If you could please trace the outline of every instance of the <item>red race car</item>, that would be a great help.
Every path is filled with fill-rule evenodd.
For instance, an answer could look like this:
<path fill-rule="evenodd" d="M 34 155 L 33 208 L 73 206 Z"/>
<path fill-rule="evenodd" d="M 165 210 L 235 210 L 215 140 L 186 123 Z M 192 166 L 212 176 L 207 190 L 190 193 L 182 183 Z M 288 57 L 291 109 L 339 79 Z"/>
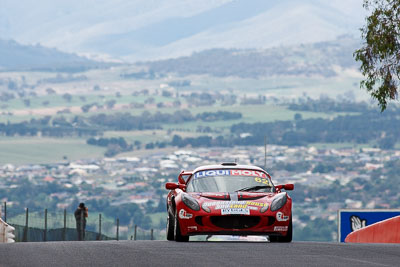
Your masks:
<path fill-rule="evenodd" d="M 271 242 L 292 242 L 292 201 L 286 192 L 281 192 L 282 189 L 293 190 L 294 184 L 274 185 L 269 174 L 259 167 L 246 165 L 238 165 L 234 163 L 223 163 L 219 165 L 213 165 L 203 166 L 189 172 L 182 171 L 178 178 L 178 183 L 166 183 L 166 189 L 170 190 L 167 199 L 167 239 L 183 242 L 189 241 L 189 236 L 198 235 L 268 235 Z"/>

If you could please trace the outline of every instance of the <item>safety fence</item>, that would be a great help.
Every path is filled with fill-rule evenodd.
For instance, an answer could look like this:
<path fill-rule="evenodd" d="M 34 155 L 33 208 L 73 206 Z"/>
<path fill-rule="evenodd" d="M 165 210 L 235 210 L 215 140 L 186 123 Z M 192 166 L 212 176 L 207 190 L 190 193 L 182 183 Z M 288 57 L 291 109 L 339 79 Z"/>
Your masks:
<path fill-rule="evenodd" d="M 62 211 L 54 212 L 46 210 L 30 212 L 28 208 L 24 210 L 18 210 L 7 208 L 7 203 L 5 202 L 3 208 L 3 220 L 15 228 L 15 242 L 32 242 L 55 241 L 78 241 L 77 223 L 73 212 L 65 209 Z M 86 218 L 85 241 L 106 240 L 153 240 L 165 238 L 165 231 L 151 229 L 147 230 L 141 228 L 134 224 L 132 227 L 125 226 L 121 226 L 118 218 L 114 220 L 104 217 L 101 213 L 95 214 L 89 212 L 89 216 Z"/>

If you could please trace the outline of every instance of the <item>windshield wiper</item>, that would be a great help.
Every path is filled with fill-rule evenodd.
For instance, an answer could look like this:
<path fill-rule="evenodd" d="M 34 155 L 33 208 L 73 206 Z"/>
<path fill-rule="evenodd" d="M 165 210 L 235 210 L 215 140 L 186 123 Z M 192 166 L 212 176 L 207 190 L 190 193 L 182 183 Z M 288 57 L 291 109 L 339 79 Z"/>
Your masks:
<path fill-rule="evenodd" d="M 271 186 L 263 185 L 262 186 L 260 185 L 256 186 L 254 186 L 242 188 L 243 189 L 236 190 L 236 192 L 239 191 L 254 191 L 252 190 L 256 191 L 260 189 L 269 188 L 271 188 Z"/>

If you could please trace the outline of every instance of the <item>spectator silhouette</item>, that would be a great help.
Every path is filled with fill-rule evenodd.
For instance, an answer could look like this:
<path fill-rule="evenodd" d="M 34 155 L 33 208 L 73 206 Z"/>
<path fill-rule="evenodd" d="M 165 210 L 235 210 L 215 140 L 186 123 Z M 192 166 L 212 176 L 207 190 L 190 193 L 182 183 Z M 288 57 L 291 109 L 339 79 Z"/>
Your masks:
<path fill-rule="evenodd" d="M 86 223 L 86 219 L 88 216 L 88 209 L 85 205 L 84 203 L 80 203 L 78 207 L 75 211 L 74 214 L 76 221 L 76 225 L 78 237 L 78 240 L 81 241 L 85 240 L 85 233 Z"/>

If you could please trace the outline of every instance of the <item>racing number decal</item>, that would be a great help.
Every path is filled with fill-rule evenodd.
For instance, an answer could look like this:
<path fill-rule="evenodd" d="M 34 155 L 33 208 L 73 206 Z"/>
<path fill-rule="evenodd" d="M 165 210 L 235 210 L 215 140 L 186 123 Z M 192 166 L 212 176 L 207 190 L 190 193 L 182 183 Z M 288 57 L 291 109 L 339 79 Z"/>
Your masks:
<path fill-rule="evenodd" d="M 265 178 L 255 177 L 255 181 L 259 183 L 262 183 L 266 185 L 271 186 L 271 185 L 268 179 Z"/>

